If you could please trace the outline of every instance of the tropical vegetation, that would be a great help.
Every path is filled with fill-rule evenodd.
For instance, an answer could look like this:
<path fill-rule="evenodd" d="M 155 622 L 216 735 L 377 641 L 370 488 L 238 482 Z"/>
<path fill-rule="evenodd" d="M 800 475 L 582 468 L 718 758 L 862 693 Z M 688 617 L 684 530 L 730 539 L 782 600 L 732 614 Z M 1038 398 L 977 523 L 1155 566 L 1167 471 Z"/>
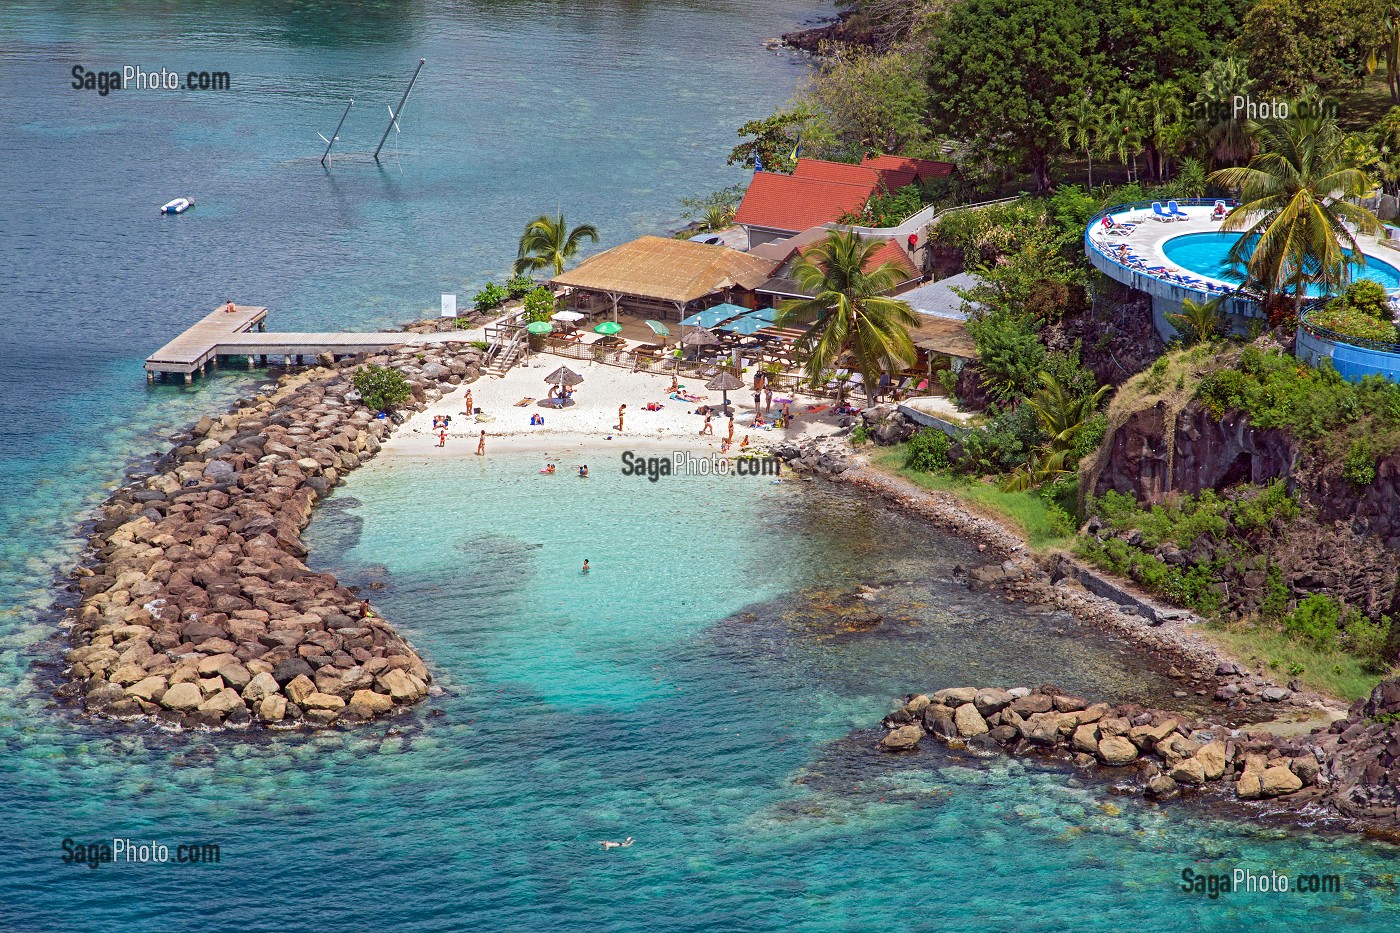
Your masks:
<path fill-rule="evenodd" d="M 804 361 L 804 375 L 812 383 L 824 383 L 842 360 L 850 358 L 850 369 L 861 374 L 867 393 L 873 392 L 881 373 L 901 371 L 914 363 L 917 355 L 908 331 L 918 323 L 916 315 L 906 302 L 886 296 L 905 276 L 895 262 L 874 263 L 873 256 L 881 244 L 848 231 L 835 231 L 824 240 L 797 257 L 790 274 L 810 298 L 788 300 L 780 306 L 776 326 L 810 325 L 796 346 Z"/>

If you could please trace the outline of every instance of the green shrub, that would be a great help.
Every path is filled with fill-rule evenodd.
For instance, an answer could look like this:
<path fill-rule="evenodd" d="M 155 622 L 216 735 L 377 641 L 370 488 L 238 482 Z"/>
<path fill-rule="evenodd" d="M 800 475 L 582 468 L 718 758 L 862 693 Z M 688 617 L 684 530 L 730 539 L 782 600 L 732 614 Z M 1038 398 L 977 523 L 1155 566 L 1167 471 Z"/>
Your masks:
<path fill-rule="evenodd" d="M 1316 649 L 1325 650 L 1335 647 L 1341 631 L 1342 609 L 1337 600 L 1322 594 L 1314 594 L 1301 601 L 1293 612 L 1284 617 L 1282 623 L 1285 631 L 1292 637 L 1300 639 Z"/>
<path fill-rule="evenodd" d="M 1345 337 L 1382 342 L 1395 342 L 1397 338 L 1396 327 L 1387 319 L 1382 321 L 1372 314 L 1342 301 L 1335 301 L 1320 309 L 1312 312 L 1307 316 L 1310 323 Z"/>
<path fill-rule="evenodd" d="M 412 391 L 405 377 L 396 370 L 375 365 L 370 365 L 360 369 L 353 377 L 352 383 L 364 403 L 373 410 L 387 412 L 395 406 L 408 401 L 412 396 Z"/>
<path fill-rule="evenodd" d="M 1024 405 L 995 416 L 980 429 L 966 432 L 960 439 L 964 451 L 955 466 L 961 472 L 974 475 L 999 474 L 1009 472 L 1025 464 L 1030 451 L 1046 439 L 1033 410 Z"/>
<path fill-rule="evenodd" d="M 536 288 L 536 284 L 530 276 L 521 274 L 514 276 L 506 283 L 505 290 L 509 299 L 518 299 L 524 297 Z"/>
<path fill-rule="evenodd" d="M 489 350 L 489 343 L 484 340 L 475 340 L 471 341 L 471 345 L 477 349 L 483 351 Z"/>
<path fill-rule="evenodd" d="M 1367 279 L 1360 279 L 1348 286 L 1342 297 L 1342 302 L 1351 309 L 1374 319 L 1391 324 L 1392 314 L 1386 290 L 1381 283 Z"/>
<path fill-rule="evenodd" d="M 951 441 L 947 434 L 935 428 L 923 428 L 911 437 L 907 445 L 905 467 L 920 472 L 930 472 L 948 467 L 948 456 L 951 445 Z"/>
<path fill-rule="evenodd" d="M 861 446 L 865 444 L 870 440 L 871 434 L 868 428 L 865 424 L 858 424 L 852 430 L 850 436 L 851 442 L 856 446 Z"/>
<path fill-rule="evenodd" d="M 1376 478 L 1376 453 L 1370 440 L 1361 437 L 1352 441 L 1348 447 L 1344 458 L 1342 472 L 1343 478 L 1358 488 L 1370 485 Z"/>
<path fill-rule="evenodd" d="M 525 297 L 523 304 L 524 314 L 528 322 L 540 322 L 549 321 L 555 311 L 555 298 L 553 293 L 548 287 L 540 286 L 532 289 Z"/>
<path fill-rule="evenodd" d="M 483 313 L 491 311 L 503 304 L 507 299 L 508 295 L 505 289 L 493 282 L 488 282 L 473 298 L 473 305 L 476 311 Z"/>

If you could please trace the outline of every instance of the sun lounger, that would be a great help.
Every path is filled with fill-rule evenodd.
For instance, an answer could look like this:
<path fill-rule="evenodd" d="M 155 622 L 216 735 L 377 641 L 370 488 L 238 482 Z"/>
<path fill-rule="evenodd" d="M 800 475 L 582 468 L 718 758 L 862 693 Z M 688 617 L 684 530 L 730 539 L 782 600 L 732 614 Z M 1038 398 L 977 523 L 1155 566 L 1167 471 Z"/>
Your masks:
<path fill-rule="evenodd" d="M 533 403 L 535 399 L 531 397 L 525 397 L 516 403 L 514 403 L 514 407 L 524 407 Z"/>
<path fill-rule="evenodd" d="M 1167 205 L 1167 212 L 1173 219 L 1185 220 L 1189 219 L 1189 215 L 1185 211 L 1181 210 L 1175 200 L 1170 200 Z"/>
<path fill-rule="evenodd" d="M 1163 209 L 1161 202 L 1152 202 L 1153 219 L 1162 222 L 1168 222 L 1173 219 L 1171 215 Z"/>

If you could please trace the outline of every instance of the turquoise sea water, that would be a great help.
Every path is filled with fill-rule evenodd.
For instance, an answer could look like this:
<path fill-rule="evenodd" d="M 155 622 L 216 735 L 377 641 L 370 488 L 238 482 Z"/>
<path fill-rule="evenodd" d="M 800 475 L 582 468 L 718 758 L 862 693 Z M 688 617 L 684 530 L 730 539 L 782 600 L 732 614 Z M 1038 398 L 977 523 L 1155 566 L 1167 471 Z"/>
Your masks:
<path fill-rule="evenodd" d="M 721 164 L 739 123 L 784 99 L 801 66 L 757 44 L 817 11 L 805 3 L 251 3 L 188 6 L 153 2 L 9 4 L 0 9 L 0 155 L 7 197 L 0 224 L 7 363 L 0 370 L 0 906 L 0 932 L 214 930 L 1113 930 L 1147 920 L 1160 930 L 1394 929 L 1394 851 L 1351 838 L 1287 834 L 1254 821 L 1213 819 L 1183 806 L 1158 810 L 1057 770 L 1006 760 L 962 761 L 935 748 L 900 758 L 874 754 L 875 724 L 894 694 L 956 682 L 1054 682 L 1101 697 L 1150 700 L 1175 686 L 1075 621 L 971 594 L 948 579 L 971 548 L 823 487 L 731 480 L 623 481 L 615 460 L 591 456 L 592 479 L 539 478 L 535 460 L 377 462 L 356 473 L 311 526 L 317 563 L 364 587 L 427 657 L 444 692 L 403 721 L 343 735 L 191 737 L 91 724 L 53 707 L 46 691 L 63 648 L 42 609 L 74 540 L 73 517 L 166 433 L 260 380 L 227 373 L 193 387 L 145 387 L 138 363 L 177 329 L 226 295 L 273 306 L 275 327 L 373 326 L 403 320 L 501 271 L 522 218 L 555 206 L 601 225 L 607 245 L 675 221 L 675 197 L 741 179 Z M 102 99 L 67 87 L 72 64 L 231 71 L 234 92 Z M 1340 873 L 1343 896 L 1192 898 L 1172 886 L 1183 868 Z M 62 838 L 220 844 L 218 866 L 63 865 Z M 363 160 L 418 56 L 430 59 L 403 120 L 397 155 L 378 168 Z M 829 610 L 866 583 L 884 620 L 873 632 L 851 631 Z M 347 95 L 358 101 L 342 135 L 347 156 L 328 175 L 314 163 Z M 181 218 L 158 218 L 156 205 L 192 193 L 198 207 Z M 603 853 L 596 841 L 632 835 L 633 847 Z"/>
<path fill-rule="evenodd" d="M 1228 253 L 1241 234 L 1216 232 L 1200 232 L 1173 237 L 1163 244 L 1163 252 L 1170 261 L 1183 268 L 1221 281 L 1238 282 L 1244 277 L 1228 261 Z M 1364 267 L 1354 270 L 1354 278 L 1379 282 L 1388 292 L 1400 288 L 1400 271 L 1387 262 L 1367 256 Z M 1309 294 L 1321 294 L 1314 287 Z"/>

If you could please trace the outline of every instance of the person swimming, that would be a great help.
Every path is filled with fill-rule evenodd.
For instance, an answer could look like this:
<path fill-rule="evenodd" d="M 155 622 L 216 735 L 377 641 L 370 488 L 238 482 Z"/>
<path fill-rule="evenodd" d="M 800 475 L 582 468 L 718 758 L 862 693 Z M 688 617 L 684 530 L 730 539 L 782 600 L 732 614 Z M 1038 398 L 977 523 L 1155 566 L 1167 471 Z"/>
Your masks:
<path fill-rule="evenodd" d="M 556 466 L 552 463 L 547 463 L 540 473 L 546 475 L 554 475 L 556 471 Z"/>
<path fill-rule="evenodd" d="M 590 572 L 590 568 L 588 559 L 584 559 L 582 568 L 581 572 L 586 574 Z"/>
<path fill-rule="evenodd" d="M 578 476 L 582 478 L 588 477 L 588 466 L 585 464 L 579 467 Z"/>

